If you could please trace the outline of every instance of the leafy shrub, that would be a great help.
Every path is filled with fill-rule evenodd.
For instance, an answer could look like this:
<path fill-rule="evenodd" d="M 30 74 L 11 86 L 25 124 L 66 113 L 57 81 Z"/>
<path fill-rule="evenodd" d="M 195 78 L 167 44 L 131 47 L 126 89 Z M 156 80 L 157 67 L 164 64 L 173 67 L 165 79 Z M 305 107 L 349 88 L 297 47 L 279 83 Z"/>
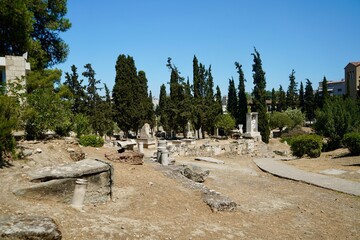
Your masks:
<path fill-rule="evenodd" d="M 291 149 L 294 155 L 298 157 L 303 157 L 306 153 L 309 157 L 314 158 L 319 157 L 321 153 L 322 145 L 322 137 L 318 135 L 301 135 L 292 139 L 291 144 Z"/>
<path fill-rule="evenodd" d="M 360 133 L 356 132 L 351 132 L 353 133 L 349 133 L 345 134 L 343 140 L 343 144 L 348 148 L 352 155 L 360 155 Z"/>
<path fill-rule="evenodd" d="M 79 142 L 82 146 L 86 146 L 99 147 L 103 146 L 104 142 L 104 139 L 98 136 L 94 135 L 85 135 L 80 137 Z"/>
<path fill-rule="evenodd" d="M 13 137 L 12 132 L 17 126 L 18 122 L 18 105 L 15 99 L 12 98 L 7 96 L 0 96 L 0 166 L 1 168 L 3 154 L 7 152 L 13 152 L 13 151 L 15 147 L 15 141 Z"/>

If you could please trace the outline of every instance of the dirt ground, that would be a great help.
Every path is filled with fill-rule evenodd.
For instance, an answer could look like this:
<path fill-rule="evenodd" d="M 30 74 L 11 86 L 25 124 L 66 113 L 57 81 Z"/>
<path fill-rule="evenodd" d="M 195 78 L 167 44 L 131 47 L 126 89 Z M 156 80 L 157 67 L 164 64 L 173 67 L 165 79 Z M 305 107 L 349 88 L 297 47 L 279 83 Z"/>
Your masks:
<path fill-rule="evenodd" d="M 175 179 L 167 178 L 160 169 L 164 167 L 147 159 L 143 165 L 128 165 L 120 163 L 113 163 L 115 171 L 114 194 L 113 200 L 103 204 L 85 206 L 84 212 L 80 212 L 63 203 L 40 199 L 34 199 L 15 196 L 12 191 L 26 179 L 26 172 L 39 167 L 72 162 L 66 149 L 74 146 L 62 140 L 53 140 L 48 142 L 26 143 L 28 147 L 42 149 L 42 153 L 34 154 L 27 160 L 19 160 L 12 162 L 13 166 L 0 169 L 0 181 L 2 186 L 0 190 L 0 215 L 36 215 L 52 217 L 58 224 L 65 240 L 70 239 L 360 239 L 360 198 L 353 196 L 273 176 L 258 169 L 250 156 L 220 156 L 215 158 L 225 161 L 223 165 L 194 161 L 193 157 L 176 157 L 176 164 L 192 164 L 210 170 L 210 174 L 204 185 L 229 197 L 239 205 L 235 212 L 213 212 L 202 200 L 200 191 L 188 188 Z M 360 168 L 360 157 L 338 157 L 347 150 L 340 150 L 335 152 L 323 154 L 319 159 L 299 159 L 285 162 L 305 170 L 316 172 L 328 169 L 341 169 L 349 172 L 333 177 L 342 177 L 359 182 Z M 95 157 L 104 159 L 104 154 L 115 149 L 105 146 L 99 149 L 87 147 L 82 149 L 90 158 Z M 269 157 L 273 155 L 273 150 L 287 150 L 288 146 L 273 139 L 266 147 Z M 151 156 L 155 149 L 146 149 L 146 157 Z"/>

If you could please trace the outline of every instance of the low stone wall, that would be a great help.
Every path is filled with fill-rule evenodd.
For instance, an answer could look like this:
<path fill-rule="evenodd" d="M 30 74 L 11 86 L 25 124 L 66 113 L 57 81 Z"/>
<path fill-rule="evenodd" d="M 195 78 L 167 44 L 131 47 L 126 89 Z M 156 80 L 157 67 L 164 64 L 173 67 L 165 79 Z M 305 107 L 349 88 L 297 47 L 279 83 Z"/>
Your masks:
<path fill-rule="evenodd" d="M 224 143 L 219 142 L 215 141 L 210 141 L 204 144 L 200 145 L 191 145 L 183 143 L 172 144 L 167 146 L 172 156 L 194 156 L 210 157 L 219 155 L 224 154 L 231 154 L 238 155 L 255 154 L 255 141 L 252 139 L 240 139 L 235 141 Z"/>

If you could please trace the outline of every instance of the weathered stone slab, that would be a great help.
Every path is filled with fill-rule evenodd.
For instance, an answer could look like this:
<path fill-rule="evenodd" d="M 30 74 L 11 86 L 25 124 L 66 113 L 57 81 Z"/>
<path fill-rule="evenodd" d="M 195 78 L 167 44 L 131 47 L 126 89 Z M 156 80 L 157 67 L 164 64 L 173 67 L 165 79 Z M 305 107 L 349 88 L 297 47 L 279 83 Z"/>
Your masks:
<path fill-rule="evenodd" d="M 119 162 L 126 163 L 132 165 L 142 165 L 143 163 L 143 159 L 144 155 L 145 154 L 132 151 L 124 151 L 126 152 L 118 153 L 113 153 L 105 154 L 105 157 L 109 160 L 115 162 Z"/>
<path fill-rule="evenodd" d="M 222 211 L 236 211 L 237 206 L 236 202 L 232 201 L 231 199 L 212 190 L 210 190 L 203 193 L 203 201 L 210 207 L 213 212 Z"/>
<path fill-rule="evenodd" d="M 208 176 L 210 172 L 209 170 L 204 170 L 201 168 L 197 166 L 191 165 L 187 165 L 189 166 L 183 166 L 181 170 L 180 168 L 180 173 L 189 179 L 195 181 L 195 182 L 199 182 L 201 183 L 205 181 L 205 180 Z"/>
<path fill-rule="evenodd" d="M 54 220 L 48 217 L 32 216 L 0 216 L 0 239 L 13 240 L 60 240 L 62 239 L 62 234 Z"/>
<path fill-rule="evenodd" d="M 60 202 L 70 203 L 75 187 L 75 182 L 77 178 L 81 178 L 87 180 L 88 182 L 84 203 L 90 203 L 105 202 L 112 198 L 112 194 L 113 172 L 113 168 L 111 164 L 97 159 L 86 159 L 78 162 L 63 166 L 47 167 L 35 170 L 28 174 L 30 178 L 31 182 L 27 184 L 27 186 L 19 188 L 13 190 L 13 193 L 18 196 L 22 196 L 40 200 L 43 199 L 49 199 Z"/>
<path fill-rule="evenodd" d="M 211 163 L 222 164 L 226 163 L 224 161 L 209 157 L 196 157 L 195 160 L 199 161 L 203 161 Z"/>
<path fill-rule="evenodd" d="M 109 171 L 110 169 L 110 165 L 100 161 L 93 159 L 85 159 L 71 164 L 53 167 L 46 167 L 29 172 L 28 174 L 30 181 L 46 181 L 52 179 L 77 178 L 85 175 L 89 175 Z"/>

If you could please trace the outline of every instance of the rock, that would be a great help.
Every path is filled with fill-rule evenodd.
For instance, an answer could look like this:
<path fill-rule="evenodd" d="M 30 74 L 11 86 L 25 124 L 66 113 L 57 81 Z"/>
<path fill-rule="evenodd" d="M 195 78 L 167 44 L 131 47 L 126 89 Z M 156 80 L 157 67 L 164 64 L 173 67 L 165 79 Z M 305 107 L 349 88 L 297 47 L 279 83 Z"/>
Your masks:
<path fill-rule="evenodd" d="M 52 167 L 46 167 L 29 172 L 28 174 L 30 181 L 37 182 L 48 180 L 56 179 L 73 178 L 78 178 L 85 175 L 89 175 L 109 171 L 110 166 L 101 161 L 94 159 L 85 159 L 75 163 L 64 165 Z"/>
<path fill-rule="evenodd" d="M 205 181 L 210 172 L 209 170 L 203 170 L 199 167 L 192 165 L 188 165 L 190 166 L 184 166 L 184 167 L 181 171 L 180 169 L 181 174 L 188 178 L 189 179 L 193 180 L 193 181 L 201 183 Z"/>
<path fill-rule="evenodd" d="M 210 190 L 203 193 L 203 201 L 210 207 L 213 212 L 222 211 L 235 211 L 237 207 L 237 204 L 229 198 L 218 193 L 214 191 Z"/>
<path fill-rule="evenodd" d="M 62 239 L 62 234 L 54 220 L 48 217 L 32 216 L 0 216 L 0 239 L 19 240 L 37 239 L 48 240 L 58 240 Z"/>
<path fill-rule="evenodd" d="M 81 148 L 76 149 L 72 148 L 68 148 L 68 150 L 67 150 L 70 154 L 70 158 L 75 161 L 79 161 L 85 159 L 85 154 L 81 149 Z M 72 151 L 73 149 L 75 151 Z M 70 149 L 71 151 L 69 151 Z"/>
<path fill-rule="evenodd" d="M 288 155 L 286 150 L 274 150 L 273 152 L 278 155 L 281 156 L 287 156 Z"/>
<path fill-rule="evenodd" d="M 38 148 L 33 152 L 36 153 L 42 153 L 42 149 Z"/>
<path fill-rule="evenodd" d="M 129 164 L 134 165 L 142 165 L 143 163 L 143 159 L 144 155 L 145 154 L 132 151 L 124 151 L 126 152 L 118 153 L 113 153 L 105 154 L 105 157 L 109 160 L 115 162 L 120 162 Z"/>
<path fill-rule="evenodd" d="M 32 155 L 33 151 L 29 149 L 23 149 L 21 153 L 21 154 L 23 157 L 27 157 Z"/>

